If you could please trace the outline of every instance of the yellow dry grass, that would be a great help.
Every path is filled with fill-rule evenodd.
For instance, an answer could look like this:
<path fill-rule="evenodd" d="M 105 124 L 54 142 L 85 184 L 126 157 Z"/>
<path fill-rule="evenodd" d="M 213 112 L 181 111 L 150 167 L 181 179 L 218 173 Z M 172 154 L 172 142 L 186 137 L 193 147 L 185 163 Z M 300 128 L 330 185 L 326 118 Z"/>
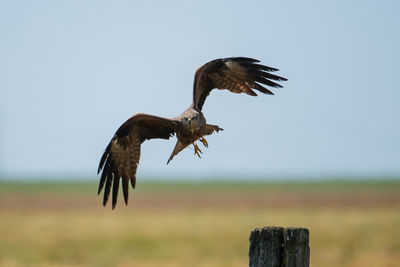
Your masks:
<path fill-rule="evenodd" d="M 79 184 L 66 190 L 36 190 L 34 185 L 22 185 L 4 186 L 0 193 L 0 266 L 244 266 L 248 265 L 248 238 L 252 228 L 270 225 L 307 227 L 310 231 L 311 266 L 398 266 L 400 259 L 400 186 L 396 183 L 384 187 L 374 186 L 349 188 L 345 186 L 337 188 L 328 185 L 317 187 L 304 185 L 291 187 L 264 184 L 251 186 L 245 185 L 226 186 L 218 184 L 198 187 L 178 184 L 172 185 L 139 185 L 144 188 L 131 198 L 128 208 L 120 204 L 114 212 L 108 207 L 100 207 L 100 199 L 87 190 L 79 191 Z M 95 190 L 95 184 L 87 186 Z"/>

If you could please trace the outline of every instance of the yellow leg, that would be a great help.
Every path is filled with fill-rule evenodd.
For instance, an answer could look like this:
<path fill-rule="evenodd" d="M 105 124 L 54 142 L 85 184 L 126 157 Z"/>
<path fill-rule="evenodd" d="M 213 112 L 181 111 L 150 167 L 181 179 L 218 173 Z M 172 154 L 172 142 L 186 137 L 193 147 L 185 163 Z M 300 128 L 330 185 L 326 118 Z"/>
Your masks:
<path fill-rule="evenodd" d="M 206 148 L 208 147 L 208 143 L 206 139 L 203 137 L 202 137 L 198 140 L 201 141 Z"/>
<path fill-rule="evenodd" d="M 201 151 L 196 143 L 193 143 L 194 149 L 194 153 L 200 158 L 201 158 L 200 153 L 202 153 L 202 151 Z"/>

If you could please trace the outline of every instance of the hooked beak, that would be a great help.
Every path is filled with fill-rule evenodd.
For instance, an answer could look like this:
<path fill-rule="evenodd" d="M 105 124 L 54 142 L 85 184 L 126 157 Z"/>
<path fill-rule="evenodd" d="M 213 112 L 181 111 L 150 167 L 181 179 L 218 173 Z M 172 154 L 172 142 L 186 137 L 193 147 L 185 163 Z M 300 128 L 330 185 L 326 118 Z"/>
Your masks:
<path fill-rule="evenodd" d="M 192 122 L 192 119 L 190 118 L 188 118 L 188 125 L 190 126 Z"/>

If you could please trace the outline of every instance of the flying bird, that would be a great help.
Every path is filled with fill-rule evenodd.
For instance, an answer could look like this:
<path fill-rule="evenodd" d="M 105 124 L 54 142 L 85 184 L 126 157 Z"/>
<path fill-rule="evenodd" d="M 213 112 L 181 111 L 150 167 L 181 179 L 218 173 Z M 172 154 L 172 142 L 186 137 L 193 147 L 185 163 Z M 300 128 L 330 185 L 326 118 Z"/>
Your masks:
<path fill-rule="evenodd" d="M 260 60 L 244 57 L 231 57 L 210 61 L 202 66 L 195 72 L 193 88 L 193 101 L 189 108 L 177 117 L 171 119 L 140 113 L 134 115 L 119 127 L 102 155 L 98 169 L 98 174 L 102 171 L 98 189 L 98 195 L 104 189 L 103 206 L 107 204 L 112 189 L 112 209 L 116 206 L 119 187 L 119 183 L 122 182 L 122 190 L 125 202 L 128 203 L 129 187 L 129 181 L 134 190 L 136 182 L 136 173 L 140 157 L 141 144 L 146 140 L 158 138 L 168 139 L 175 134 L 177 138 L 176 144 L 168 160 L 167 165 L 180 151 L 193 144 L 195 154 L 200 157 L 201 150 L 195 142 L 199 140 L 207 148 L 208 144 L 204 136 L 224 130 L 216 125 L 208 124 L 202 112 L 202 108 L 207 97 L 213 89 L 226 89 L 234 93 L 245 93 L 252 96 L 257 96 L 255 90 L 265 94 L 274 94 L 262 85 L 277 88 L 282 86 L 274 81 L 286 81 L 287 79 L 271 73 L 279 70 L 278 69 L 259 64 Z"/>

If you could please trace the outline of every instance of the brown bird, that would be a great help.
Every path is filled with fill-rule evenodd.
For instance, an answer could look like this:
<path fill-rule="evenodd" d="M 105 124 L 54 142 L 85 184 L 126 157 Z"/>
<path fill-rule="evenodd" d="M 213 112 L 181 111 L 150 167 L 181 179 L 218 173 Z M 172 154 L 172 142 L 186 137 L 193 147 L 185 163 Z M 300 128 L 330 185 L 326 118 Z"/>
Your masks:
<path fill-rule="evenodd" d="M 193 89 L 193 102 L 189 108 L 177 117 L 171 119 L 145 114 L 136 114 L 122 124 L 113 137 L 102 155 L 98 169 L 98 175 L 102 170 L 98 191 L 99 195 L 105 184 L 103 203 L 104 207 L 107 203 L 112 186 L 112 209 L 116 206 L 120 180 L 122 181 L 122 187 L 125 203 L 128 204 L 129 180 L 133 189 L 136 182 L 136 172 L 140 157 L 141 144 L 146 140 L 157 138 L 168 139 L 176 134 L 178 140 L 173 151 L 168 160 L 167 164 L 181 151 L 193 143 L 195 155 L 200 156 L 201 151 L 195 142 L 198 140 L 202 142 L 204 146 L 208 148 L 208 144 L 204 136 L 217 132 L 223 129 L 216 125 L 207 124 L 204 116 L 201 110 L 207 97 L 214 88 L 221 89 L 227 89 L 234 93 L 245 93 L 252 96 L 257 96 L 253 89 L 263 93 L 273 95 L 271 91 L 265 88 L 261 84 L 276 88 L 282 86 L 273 81 L 284 81 L 288 79 L 272 74 L 278 69 L 259 64 L 259 60 L 243 57 L 231 57 L 211 61 L 200 67 L 195 73 Z"/>

